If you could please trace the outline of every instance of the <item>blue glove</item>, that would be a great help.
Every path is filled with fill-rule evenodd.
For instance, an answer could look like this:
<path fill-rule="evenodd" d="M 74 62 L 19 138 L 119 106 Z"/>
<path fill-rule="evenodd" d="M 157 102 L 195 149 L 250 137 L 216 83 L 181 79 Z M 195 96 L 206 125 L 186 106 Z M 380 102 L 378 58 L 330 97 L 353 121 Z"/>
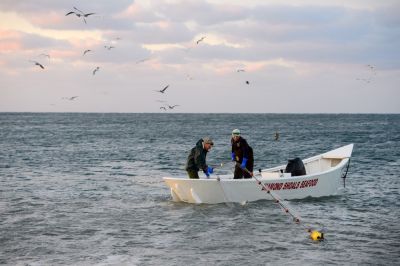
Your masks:
<path fill-rule="evenodd" d="M 207 170 L 208 174 L 212 174 L 213 172 L 213 168 L 208 166 Z"/>
<path fill-rule="evenodd" d="M 204 172 L 207 178 L 209 178 L 211 173 L 213 173 L 213 168 L 211 167 L 207 167 L 207 170 L 205 171 Z"/>
<path fill-rule="evenodd" d="M 232 161 L 235 161 L 235 153 L 233 152 L 232 151 L 231 156 Z"/>
<path fill-rule="evenodd" d="M 244 169 L 245 167 L 246 169 L 246 164 L 248 160 L 247 158 L 243 158 L 242 162 L 240 167 Z"/>

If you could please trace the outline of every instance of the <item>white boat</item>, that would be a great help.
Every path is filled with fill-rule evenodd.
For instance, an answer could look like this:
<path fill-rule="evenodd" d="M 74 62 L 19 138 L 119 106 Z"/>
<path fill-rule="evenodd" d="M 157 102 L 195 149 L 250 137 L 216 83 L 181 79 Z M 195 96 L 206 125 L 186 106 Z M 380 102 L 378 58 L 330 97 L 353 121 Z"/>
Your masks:
<path fill-rule="evenodd" d="M 227 202 L 236 202 L 240 203 L 260 200 L 263 199 L 272 199 L 265 190 L 262 185 L 270 190 L 277 198 L 284 199 L 302 199 L 308 197 L 318 197 L 335 195 L 343 184 L 348 169 L 353 148 L 353 143 L 322 154 L 305 159 L 303 161 L 306 171 L 306 175 L 297 176 L 293 176 L 289 173 L 283 173 L 287 165 L 283 165 L 263 170 L 254 177 L 249 179 L 233 179 L 233 174 L 227 175 L 211 175 L 211 178 L 190 179 L 186 176 L 178 177 L 162 177 L 170 189 L 172 200 L 178 202 L 213 204 Z"/>

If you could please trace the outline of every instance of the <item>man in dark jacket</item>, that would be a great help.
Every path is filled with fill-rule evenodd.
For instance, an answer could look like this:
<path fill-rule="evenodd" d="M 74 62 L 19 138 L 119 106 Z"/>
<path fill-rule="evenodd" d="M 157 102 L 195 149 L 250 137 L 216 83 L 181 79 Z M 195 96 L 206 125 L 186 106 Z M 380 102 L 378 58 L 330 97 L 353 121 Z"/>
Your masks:
<path fill-rule="evenodd" d="M 254 161 L 252 148 L 250 147 L 245 139 L 241 137 L 239 128 L 232 131 L 232 137 L 231 142 L 232 146 L 231 155 L 231 159 L 236 162 L 235 167 L 234 175 L 234 179 L 251 178 L 253 174 Z M 244 170 L 246 168 L 251 174 Z"/>
<path fill-rule="evenodd" d="M 213 146 L 213 142 L 210 138 L 206 137 L 202 139 L 201 139 L 197 142 L 195 147 L 191 149 L 190 153 L 187 159 L 186 168 L 189 178 L 195 179 L 199 179 L 198 170 L 202 170 L 208 178 L 211 173 L 213 173 L 213 168 L 208 166 L 206 163 L 206 157 L 207 153 L 211 148 Z"/>

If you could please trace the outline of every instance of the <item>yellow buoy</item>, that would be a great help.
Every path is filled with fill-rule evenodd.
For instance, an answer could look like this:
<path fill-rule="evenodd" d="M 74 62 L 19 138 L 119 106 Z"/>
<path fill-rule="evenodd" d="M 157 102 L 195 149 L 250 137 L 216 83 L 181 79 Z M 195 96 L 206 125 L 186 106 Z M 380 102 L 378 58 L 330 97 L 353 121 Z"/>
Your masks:
<path fill-rule="evenodd" d="M 310 234 L 311 239 L 315 241 L 320 241 L 324 239 L 323 233 L 322 233 L 318 231 L 312 231 Z"/>

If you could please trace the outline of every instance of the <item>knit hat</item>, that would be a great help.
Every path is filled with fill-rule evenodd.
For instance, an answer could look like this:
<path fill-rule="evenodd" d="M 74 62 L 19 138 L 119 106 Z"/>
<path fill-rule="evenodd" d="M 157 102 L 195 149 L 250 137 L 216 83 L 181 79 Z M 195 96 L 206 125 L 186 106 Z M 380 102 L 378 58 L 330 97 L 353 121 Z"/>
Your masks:
<path fill-rule="evenodd" d="M 203 140 L 204 144 L 211 144 L 213 147 L 214 144 L 211 138 L 207 137 L 204 137 Z"/>
<path fill-rule="evenodd" d="M 232 136 L 240 136 L 240 130 L 238 129 L 234 129 L 232 132 Z"/>

